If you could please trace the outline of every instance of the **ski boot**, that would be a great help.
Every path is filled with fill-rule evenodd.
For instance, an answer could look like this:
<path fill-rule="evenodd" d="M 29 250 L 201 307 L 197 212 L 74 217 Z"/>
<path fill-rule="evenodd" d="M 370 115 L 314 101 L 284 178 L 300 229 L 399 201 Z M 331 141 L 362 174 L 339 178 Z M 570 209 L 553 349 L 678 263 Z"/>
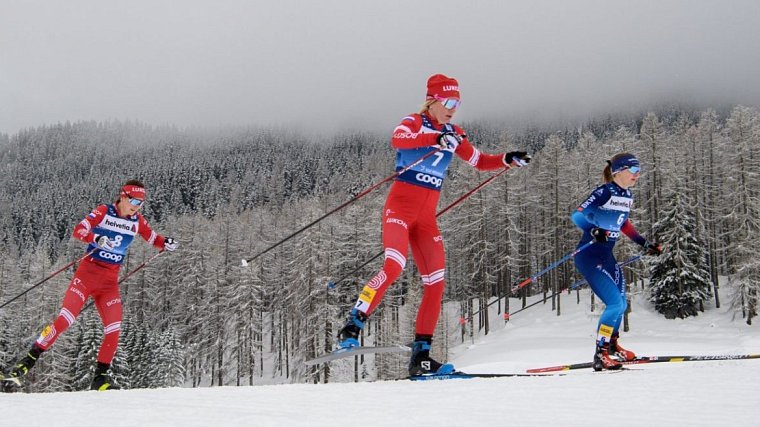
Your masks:
<path fill-rule="evenodd" d="M 98 362 L 95 370 L 95 374 L 91 383 L 90 389 L 99 391 L 112 390 L 119 390 L 120 388 L 114 384 L 114 382 L 107 372 L 111 365 L 109 364 Z"/>
<path fill-rule="evenodd" d="M 0 374 L 0 378 L 2 381 L 3 391 L 13 391 L 14 386 L 19 389 L 23 384 L 23 378 L 34 366 L 39 357 L 44 350 L 34 343 L 32 347 L 23 358 L 18 361 L 8 373 Z"/>
<path fill-rule="evenodd" d="M 610 346 L 608 342 L 600 346 L 598 344 L 596 350 L 594 357 L 592 366 L 594 371 L 611 370 L 616 370 L 621 369 L 623 365 L 617 360 L 611 357 L 609 353 Z"/>
<path fill-rule="evenodd" d="M 367 320 L 367 316 L 356 308 L 353 308 L 350 313 L 346 324 L 338 333 L 338 346 L 342 348 L 360 347 L 360 343 L 358 339 L 365 322 Z"/>
<path fill-rule="evenodd" d="M 622 361 L 631 361 L 637 358 L 636 357 L 635 353 L 620 346 L 618 341 L 619 333 L 615 333 L 611 336 L 610 347 L 610 353 L 614 356 Z"/>
<path fill-rule="evenodd" d="M 11 369 L 10 376 L 15 378 L 20 381 L 34 366 L 39 357 L 44 350 L 35 343 L 32 347 L 28 352 L 27 355 L 17 362 L 15 366 Z"/>
<path fill-rule="evenodd" d="M 430 352 L 432 337 L 417 335 L 415 341 L 412 345 L 412 354 L 409 366 L 409 375 L 414 376 L 434 374 L 450 374 L 455 372 L 455 367 L 451 364 L 443 364 L 431 358 L 429 352 Z"/>

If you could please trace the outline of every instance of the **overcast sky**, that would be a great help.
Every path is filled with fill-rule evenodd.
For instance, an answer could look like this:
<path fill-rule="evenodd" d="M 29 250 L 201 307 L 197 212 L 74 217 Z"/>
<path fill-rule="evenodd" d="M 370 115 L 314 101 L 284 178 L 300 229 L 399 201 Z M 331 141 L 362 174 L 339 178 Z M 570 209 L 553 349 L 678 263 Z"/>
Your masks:
<path fill-rule="evenodd" d="M 403 115 L 417 110 L 424 99 L 427 76 L 442 72 L 459 80 L 463 101 L 455 121 L 518 117 L 571 118 L 650 105 L 673 98 L 707 104 L 727 101 L 760 106 L 760 0 L 686 1 L 548 0 L 544 1 L 404 0 L 192 0 L 66 1 L 0 0 L 0 132 L 14 133 L 23 128 L 62 121 L 124 119 L 183 126 L 252 125 L 294 125 L 330 132 L 347 127 L 390 132 Z"/>

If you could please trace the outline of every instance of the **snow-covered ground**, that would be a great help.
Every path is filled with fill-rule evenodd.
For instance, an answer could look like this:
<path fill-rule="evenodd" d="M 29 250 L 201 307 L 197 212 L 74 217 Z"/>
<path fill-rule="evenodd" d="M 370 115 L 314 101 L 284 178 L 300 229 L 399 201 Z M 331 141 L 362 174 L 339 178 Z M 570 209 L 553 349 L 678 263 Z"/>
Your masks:
<path fill-rule="evenodd" d="M 524 426 L 575 426 L 606 425 L 627 426 L 760 425 L 760 360 L 743 360 L 634 365 L 629 371 L 615 372 L 572 371 L 560 376 L 415 382 L 395 381 L 369 383 L 272 385 L 268 386 L 166 389 L 40 394 L 0 394 L 0 407 L 3 411 L 2 425 L 80 426 L 85 425 L 131 426 L 168 425 L 334 426 L 339 425 L 380 426 L 434 425 L 441 426 L 505 425 Z M 539 305 L 514 316 L 506 328 L 500 325 L 488 335 L 453 350 L 451 360 L 460 370 L 475 372 L 523 372 L 528 368 L 590 360 L 598 312 L 591 314 L 587 290 L 582 292 L 582 304 L 575 304 L 574 297 L 563 296 L 562 316 L 558 317 L 546 306 Z M 667 320 L 652 312 L 642 296 L 635 295 L 630 330 L 620 340 L 624 345 L 642 355 L 723 354 L 760 354 L 760 329 L 729 313 L 727 308 L 713 309 L 689 320 Z"/>

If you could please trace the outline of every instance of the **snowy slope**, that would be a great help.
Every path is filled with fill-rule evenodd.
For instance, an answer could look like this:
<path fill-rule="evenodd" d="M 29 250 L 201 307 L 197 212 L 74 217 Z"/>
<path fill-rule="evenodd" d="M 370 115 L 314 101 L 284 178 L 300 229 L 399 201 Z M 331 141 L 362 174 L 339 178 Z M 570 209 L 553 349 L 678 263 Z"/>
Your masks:
<path fill-rule="evenodd" d="M 760 425 L 760 392 L 756 383 L 760 375 L 760 360 L 638 365 L 628 371 L 611 373 L 573 371 L 564 376 L 416 382 L 401 381 L 349 384 L 308 384 L 190 389 L 133 390 L 105 393 L 0 394 L 0 406 L 4 411 L 3 425 L 167 425 L 333 426 L 338 425 L 395 426 L 418 425 L 460 426 L 505 424 L 523 426 L 582 426 L 611 423 L 618 426 L 699 425 Z M 557 318 L 548 306 L 537 306 L 515 316 L 509 324 L 471 343 L 454 349 L 451 360 L 461 369 L 474 372 L 520 372 L 532 367 L 590 360 L 598 312 L 591 314 L 588 295 L 584 290 L 581 304 L 575 304 L 575 297 L 563 296 L 563 315 Z M 648 355 L 760 353 L 760 328 L 748 326 L 723 308 L 710 310 L 695 319 L 668 321 L 652 313 L 641 296 L 636 296 L 631 317 L 632 332 L 624 334 L 620 342 L 639 353 Z"/>

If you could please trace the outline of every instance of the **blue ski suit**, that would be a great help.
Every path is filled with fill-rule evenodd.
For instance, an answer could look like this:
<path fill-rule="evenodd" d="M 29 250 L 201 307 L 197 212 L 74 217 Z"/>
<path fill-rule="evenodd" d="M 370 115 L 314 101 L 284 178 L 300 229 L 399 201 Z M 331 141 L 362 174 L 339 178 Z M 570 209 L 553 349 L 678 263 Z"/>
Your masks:
<path fill-rule="evenodd" d="M 575 256 L 575 266 L 587 281 L 593 291 L 604 303 L 606 307 L 599 319 L 597 342 L 600 346 L 610 342 L 611 336 L 618 333 L 622 318 L 627 306 L 625 281 L 623 273 L 613 254 L 615 244 L 621 232 L 640 245 L 646 245 L 646 240 L 635 229 L 628 218 L 634 200 L 630 191 L 610 182 L 597 187 L 571 216 L 572 221 L 583 231 L 578 247 L 592 240 L 590 232 L 592 228 L 600 228 L 608 231 L 608 242 L 596 242 Z"/>

